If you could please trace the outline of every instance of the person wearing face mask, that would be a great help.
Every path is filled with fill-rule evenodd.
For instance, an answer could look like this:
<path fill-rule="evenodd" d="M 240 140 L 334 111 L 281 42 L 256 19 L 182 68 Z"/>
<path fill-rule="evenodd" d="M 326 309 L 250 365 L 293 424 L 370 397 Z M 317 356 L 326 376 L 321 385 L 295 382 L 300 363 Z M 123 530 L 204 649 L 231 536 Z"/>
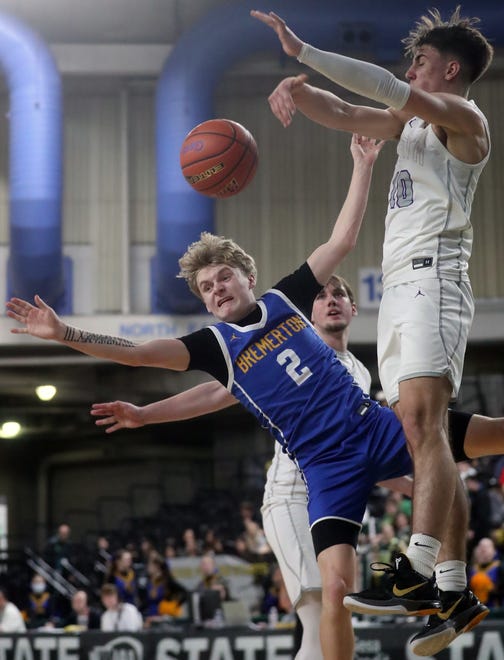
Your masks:
<path fill-rule="evenodd" d="M 55 616 L 54 599 L 47 586 L 45 579 L 40 574 L 34 574 L 31 580 L 29 593 L 27 599 L 26 607 L 24 608 L 23 613 L 27 628 L 31 629 L 35 629 L 43 627 L 54 627 L 55 623 Z"/>

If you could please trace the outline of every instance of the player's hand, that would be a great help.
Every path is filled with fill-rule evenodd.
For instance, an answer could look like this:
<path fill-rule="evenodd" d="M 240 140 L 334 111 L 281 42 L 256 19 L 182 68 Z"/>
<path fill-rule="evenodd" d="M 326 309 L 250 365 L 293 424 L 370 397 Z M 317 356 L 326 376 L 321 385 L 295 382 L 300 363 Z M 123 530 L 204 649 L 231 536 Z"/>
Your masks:
<path fill-rule="evenodd" d="M 259 20 L 271 28 L 275 31 L 280 41 L 284 51 L 288 56 L 298 57 L 302 47 L 303 43 L 291 29 L 286 24 L 284 20 L 273 12 L 266 13 L 255 10 L 250 11 L 251 16 Z"/>
<path fill-rule="evenodd" d="M 64 336 L 66 326 L 60 319 L 53 309 L 48 305 L 37 295 L 34 296 L 35 305 L 19 298 L 13 297 L 6 303 L 7 311 L 7 316 L 18 322 L 22 327 L 14 327 L 9 331 L 14 334 L 29 334 L 35 337 L 46 339 L 61 340 Z"/>
<path fill-rule="evenodd" d="M 108 434 L 123 428 L 137 428 L 144 425 L 141 416 L 140 407 L 130 403 L 122 401 L 113 401 L 115 402 L 93 403 L 90 413 L 92 416 L 101 417 L 94 422 L 98 426 L 109 426 L 105 430 Z"/>
<path fill-rule="evenodd" d="M 367 137 L 354 133 L 352 137 L 351 145 L 350 149 L 355 162 L 361 162 L 367 165 L 373 165 L 377 158 L 386 141 Z"/>
<path fill-rule="evenodd" d="M 268 98 L 270 107 L 273 113 L 280 121 L 285 128 L 289 126 L 296 111 L 296 105 L 293 98 L 295 91 L 303 85 L 309 79 L 305 73 L 300 75 L 287 77 L 280 82 Z"/>

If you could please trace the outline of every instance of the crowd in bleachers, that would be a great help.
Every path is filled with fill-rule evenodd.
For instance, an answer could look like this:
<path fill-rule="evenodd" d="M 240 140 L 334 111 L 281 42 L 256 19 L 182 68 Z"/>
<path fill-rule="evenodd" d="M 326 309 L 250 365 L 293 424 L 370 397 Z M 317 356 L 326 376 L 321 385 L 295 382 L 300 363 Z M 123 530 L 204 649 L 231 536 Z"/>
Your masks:
<path fill-rule="evenodd" d="M 191 600 L 193 593 L 218 592 L 218 603 L 239 598 L 219 569 L 218 557 L 230 556 L 261 568 L 250 571 L 257 588 L 257 600 L 250 610 L 250 616 L 264 621 L 272 609 L 282 617 L 293 617 L 293 609 L 285 591 L 283 581 L 262 529 L 258 503 L 244 501 L 238 506 L 229 494 L 206 492 L 191 506 L 167 506 L 154 518 L 134 521 L 118 530 L 96 537 L 92 545 L 73 540 L 71 527 L 63 523 L 39 551 L 27 550 L 27 568 L 15 578 L 8 571 L 0 587 L 0 612 L 18 610 L 25 628 L 58 627 L 137 630 L 168 621 L 192 618 Z M 470 588 L 497 614 L 504 604 L 504 462 L 495 460 L 458 464 L 471 506 L 471 525 L 467 541 Z M 399 493 L 376 487 L 370 500 L 359 543 L 363 583 L 380 580 L 380 574 L 367 570 L 371 562 L 392 563 L 396 553 L 405 551 L 410 534 L 411 500 Z M 191 559 L 199 574 L 197 583 L 188 588 L 173 567 L 179 558 Z M 2 630 L 7 624 L 8 616 L 2 615 Z"/>
<path fill-rule="evenodd" d="M 82 626 L 105 629 L 136 629 L 149 627 L 163 621 L 193 618 L 190 597 L 195 592 L 218 591 L 220 601 L 235 600 L 238 596 L 219 571 L 216 558 L 230 556 L 257 567 L 250 571 L 252 581 L 256 584 L 257 602 L 250 610 L 250 615 L 265 619 L 272 604 L 285 614 L 292 613 L 292 605 L 286 599 L 281 579 L 262 529 L 258 505 L 244 500 L 239 507 L 226 494 L 205 492 L 207 507 L 198 507 L 201 494 L 194 506 L 165 507 L 157 519 L 136 519 L 109 533 L 97 536 L 91 546 L 73 538 L 69 524 L 60 524 L 56 532 L 40 550 L 27 550 L 28 569 L 9 583 L 8 576 L 4 581 L 12 596 L 10 603 L 19 609 L 27 628 Z M 175 576 L 172 565 L 182 558 L 192 560 L 192 570 L 198 573 L 197 583 L 188 588 Z M 183 527 L 189 521 L 193 527 Z"/>

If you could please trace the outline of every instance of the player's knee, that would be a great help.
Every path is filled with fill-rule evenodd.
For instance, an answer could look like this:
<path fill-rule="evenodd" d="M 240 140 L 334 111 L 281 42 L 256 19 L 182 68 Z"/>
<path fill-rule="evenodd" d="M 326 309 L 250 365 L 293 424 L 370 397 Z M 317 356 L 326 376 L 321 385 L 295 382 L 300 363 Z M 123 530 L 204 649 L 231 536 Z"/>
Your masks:
<path fill-rule="evenodd" d="M 414 410 L 402 413 L 401 421 L 408 444 L 413 451 L 433 444 L 439 447 L 439 438 L 446 435 L 443 427 L 443 423 L 441 419 L 437 419 L 427 413 L 423 410 Z"/>
<path fill-rule="evenodd" d="M 337 575 L 333 575 L 323 586 L 323 602 L 324 606 L 329 607 L 334 610 L 344 609 L 343 606 L 343 598 L 350 590 L 350 586 L 343 576 Z"/>

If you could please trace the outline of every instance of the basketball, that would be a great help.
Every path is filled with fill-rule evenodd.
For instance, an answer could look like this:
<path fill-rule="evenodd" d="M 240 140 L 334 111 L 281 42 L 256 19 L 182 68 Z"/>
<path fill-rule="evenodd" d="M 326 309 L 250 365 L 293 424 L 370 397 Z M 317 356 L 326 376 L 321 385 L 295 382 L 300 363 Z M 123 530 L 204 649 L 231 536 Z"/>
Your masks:
<path fill-rule="evenodd" d="M 254 178 L 258 162 L 258 152 L 255 140 L 251 133 L 239 123 L 226 119 L 211 119 L 198 125 L 187 134 L 180 149 L 180 163 L 183 175 L 192 188 L 203 195 L 221 199 L 233 196 L 242 191 Z"/>

